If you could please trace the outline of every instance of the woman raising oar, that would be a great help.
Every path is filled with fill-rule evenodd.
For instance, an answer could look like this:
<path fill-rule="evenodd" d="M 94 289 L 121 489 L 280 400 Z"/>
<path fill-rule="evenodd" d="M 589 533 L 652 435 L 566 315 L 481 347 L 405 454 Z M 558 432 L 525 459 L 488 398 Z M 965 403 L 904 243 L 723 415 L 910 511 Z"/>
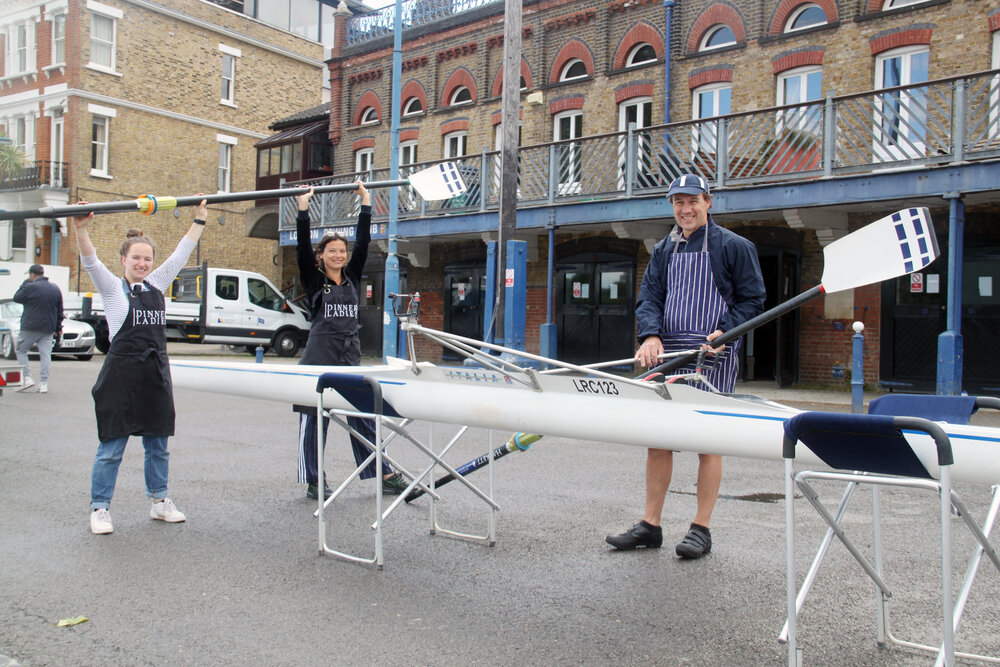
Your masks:
<path fill-rule="evenodd" d="M 120 258 L 125 277 L 117 278 L 98 258 L 87 229 L 95 214 L 72 217 L 82 263 L 102 297 L 111 345 L 92 393 L 95 403 L 99 443 L 92 470 L 90 527 L 93 534 L 108 534 L 114 531 L 109 509 L 120 464 L 129 436 L 141 435 L 145 452 L 144 470 L 147 496 L 153 499 L 149 517 L 171 523 L 183 522 L 187 519 L 167 496 L 168 462 L 167 438 L 174 434 L 175 413 L 166 344 L 164 293 L 184 265 L 205 229 L 208 203 L 203 200 L 195 209 L 193 223 L 170 257 L 154 271 L 155 245 L 139 229 L 130 229 L 121 247 Z"/>
<path fill-rule="evenodd" d="M 330 233 L 323 236 L 314 251 L 310 242 L 309 202 L 314 193 L 311 188 L 298 197 L 297 234 L 297 262 L 311 317 L 312 324 L 305 350 L 299 363 L 306 365 L 339 365 L 360 366 L 361 360 L 358 314 L 360 282 L 368 253 L 371 219 L 371 195 L 360 181 L 355 192 L 362 199 L 355 234 L 355 248 L 348 259 L 347 240 L 341 235 Z M 298 482 L 307 484 L 307 497 L 318 500 L 320 479 L 317 462 L 316 437 L 316 407 L 296 405 L 294 409 L 300 413 Z M 399 495 L 407 487 L 402 476 L 394 472 L 388 463 L 383 463 L 383 494 Z M 373 420 L 349 417 L 348 424 L 372 443 L 376 439 Z M 370 454 L 370 449 L 352 435 L 351 442 L 356 463 L 360 466 Z M 360 473 L 363 480 L 376 475 L 374 460 Z M 325 447 L 329 419 L 323 419 L 323 442 Z M 328 498 L 332 492 L 323 480 L 324 498 Z"/>

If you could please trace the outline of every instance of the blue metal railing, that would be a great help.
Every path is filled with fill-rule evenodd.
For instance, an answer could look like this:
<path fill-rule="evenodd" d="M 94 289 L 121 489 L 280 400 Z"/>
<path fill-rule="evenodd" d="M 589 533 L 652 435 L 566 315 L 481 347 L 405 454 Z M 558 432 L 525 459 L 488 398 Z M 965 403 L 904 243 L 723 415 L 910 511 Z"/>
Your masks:
<path fill-rule="evenodd" d="M 662 194 L 678 173 L 700 173 L 717 188 L 803 181 L 917 166 L 941 165 L 1000 158 L 1000 69 L 912 85 L 828 98 L 820 101 L 669 124 L 522 147 L 519 151 L 518 206 L 544 206 Z M 469 190 L 464 196 L 444 202 L 424 202 L 416 193 L 404 188 L 399 199 L 399 219 L 411 219 L 458 212 L 479 212 L 498 209 L 500 165 L 498 151 L 485 151 L 456 160 Z M 312 198 L 313 217 L 321 226 L 350 225 L 357 213 L 350 199 L 329 194 Z M 278 229 L 294 229 L 294 201 L 283 201 Z M 388 215 L 388 192 L 382 188 L 373 193 L 374 217 Z M 347 183 L 358 179 L 353 172 L 306 182 L 314 184 Z M 388 169 L 378 169 L 364 175 L 365 180 L 388 180 Z M 431 166 L 435 161 L 406 166 L 401 175 Z"/>

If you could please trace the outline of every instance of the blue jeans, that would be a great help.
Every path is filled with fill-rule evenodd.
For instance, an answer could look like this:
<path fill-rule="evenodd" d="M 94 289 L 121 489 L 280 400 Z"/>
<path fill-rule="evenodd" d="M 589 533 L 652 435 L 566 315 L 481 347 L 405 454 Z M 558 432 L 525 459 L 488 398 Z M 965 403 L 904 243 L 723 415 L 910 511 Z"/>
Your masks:
<path fill-rule="evenodd" d="M 105 441 L 100 443 L 95 457 L 92 472 L 91 509 L 108 509 L 113 495 L 119 467 L 129 436 Z M 169 452 L 167 450 L 167 436 L 142 436 L 143 445 L 145 450 L 144 471 L 147 497 L 165 498 L 167 494 Z"/>

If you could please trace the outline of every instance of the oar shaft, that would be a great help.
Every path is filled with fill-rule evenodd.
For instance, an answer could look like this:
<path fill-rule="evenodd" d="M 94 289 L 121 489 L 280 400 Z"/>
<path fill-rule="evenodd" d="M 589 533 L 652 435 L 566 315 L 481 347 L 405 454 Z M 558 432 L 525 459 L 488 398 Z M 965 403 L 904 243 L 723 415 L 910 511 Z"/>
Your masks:
<path fill-rule="evenodd" d="M 799 307 L 803 304 L 823 294 L 823 289 L 821 285 L 817 285 L 747 321 L 729 330 L 710 343 L 714 347 L 730 343 L 752 330 L 785 314 Z M 654 373 L 666 373 L 691 363 L 697 358 L 699 352 L 692 352 L 685 355 L 676 357 L 645 372 L 639 377 L 645 377 Z"/>
<path fill-rule="evenodd" d="M 485 465 L 489 462 L 489 454 L 484 454 L 478 458 L 463 465 L 455 470 L 461 475 L 464 476 L 476 470 Z M 504 445 L 493 450 L 493 459 L 494 461 L 503 457 L 517 449 L 512 440 Z M 454 480 L 455 476 L 449 473 L 434 481 L 434 485 L 435 489 L 448 483 Z M 405 497 L 405 502 L 409 503 L 423 495 L 426 492 L 422 489 L 416 489 Z"/>
<path fill-rule="evenodd" d="M 53 218 L 86 215 L 90 213 L 103 214 L 143 210 L 150 200 L 157 200 L 158 210 L 166 210 L 176 207 L 197 206 L 202 200 L 207 200 L 208 204 L 215 204 L 287 197 L 301 195 L 303 187 L 277 189 L 178 197 L 153 197 L 117 202 L 110 202 L 52 207 L 21 211 L 0 211 L 0 220 L 19 220 L 33 218 Z M 354 182 L 328 185 L 314 186 L 314 192 L 318 194 L 345 191 L 354 191 L 357 187 Z M 368 190 L 373 189 L 406 185 L 410 182 L 406 178 L 363 183 Z"/>

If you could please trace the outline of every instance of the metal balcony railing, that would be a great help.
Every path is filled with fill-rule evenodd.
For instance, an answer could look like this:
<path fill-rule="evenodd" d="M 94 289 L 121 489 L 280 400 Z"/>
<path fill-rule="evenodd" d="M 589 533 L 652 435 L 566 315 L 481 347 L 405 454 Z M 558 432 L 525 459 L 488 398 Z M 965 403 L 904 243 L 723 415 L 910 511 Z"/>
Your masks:
<path fill-rule="evenodd" d="M 401 21 L 403 29 L 427 24 L 478 8 L 501 3 L 503 0 L 406 0 L 401 6 Z M 392 4 L 377 11 L 353 17 L 347 22 L 347 47 L 392 35 L 394 30 L 395 5 Z"/>
<path fill-rule="evenodd" d="M 30 166 L 25 166 L 21 169 L 8 173 L 0 173 L 0 191 L 27 190 L 46 187 L 60 189 L 68 189 L 68 163 L 44 160 L 36 161 Z"/>
<path fill-rule="evenodd" d="M 1000 69 L 912 85 L 829 98 L 816 102 L 754 111 L 522 147 L 519 151 L 518 194 L 519 206 L 537 206 L 662 194 L 678 173 L 699 173 L 719 188 L 836 177 L 911 166 L 936 165 L 1000 158 Z M 459 198 L 442 202 L 425 202 L 406 187 L 399 196 L 399 220 L 455 213 L 495 210 L 499 204 L 500 152 L 486 151 L 456 160 L 469 190 Z M 311 218 L 322 226 L 352 225 L 357 211 L 350 198 L 326 194 L 312 198 Z M 289 199 L 283 200 L 278 228 L 294 230 L 295 204 Z M 374 218 L 387 217 L 389 197 L 387 189 L 373 191 Z M 302 183 L 349 183 L 359 178 L 352 173 Z M 379 169 L 364 175 L 363 180 L 388 180 L 388 169 Z M 401 175 L 433 165 L 434 161 L 402 167 Z"/>

